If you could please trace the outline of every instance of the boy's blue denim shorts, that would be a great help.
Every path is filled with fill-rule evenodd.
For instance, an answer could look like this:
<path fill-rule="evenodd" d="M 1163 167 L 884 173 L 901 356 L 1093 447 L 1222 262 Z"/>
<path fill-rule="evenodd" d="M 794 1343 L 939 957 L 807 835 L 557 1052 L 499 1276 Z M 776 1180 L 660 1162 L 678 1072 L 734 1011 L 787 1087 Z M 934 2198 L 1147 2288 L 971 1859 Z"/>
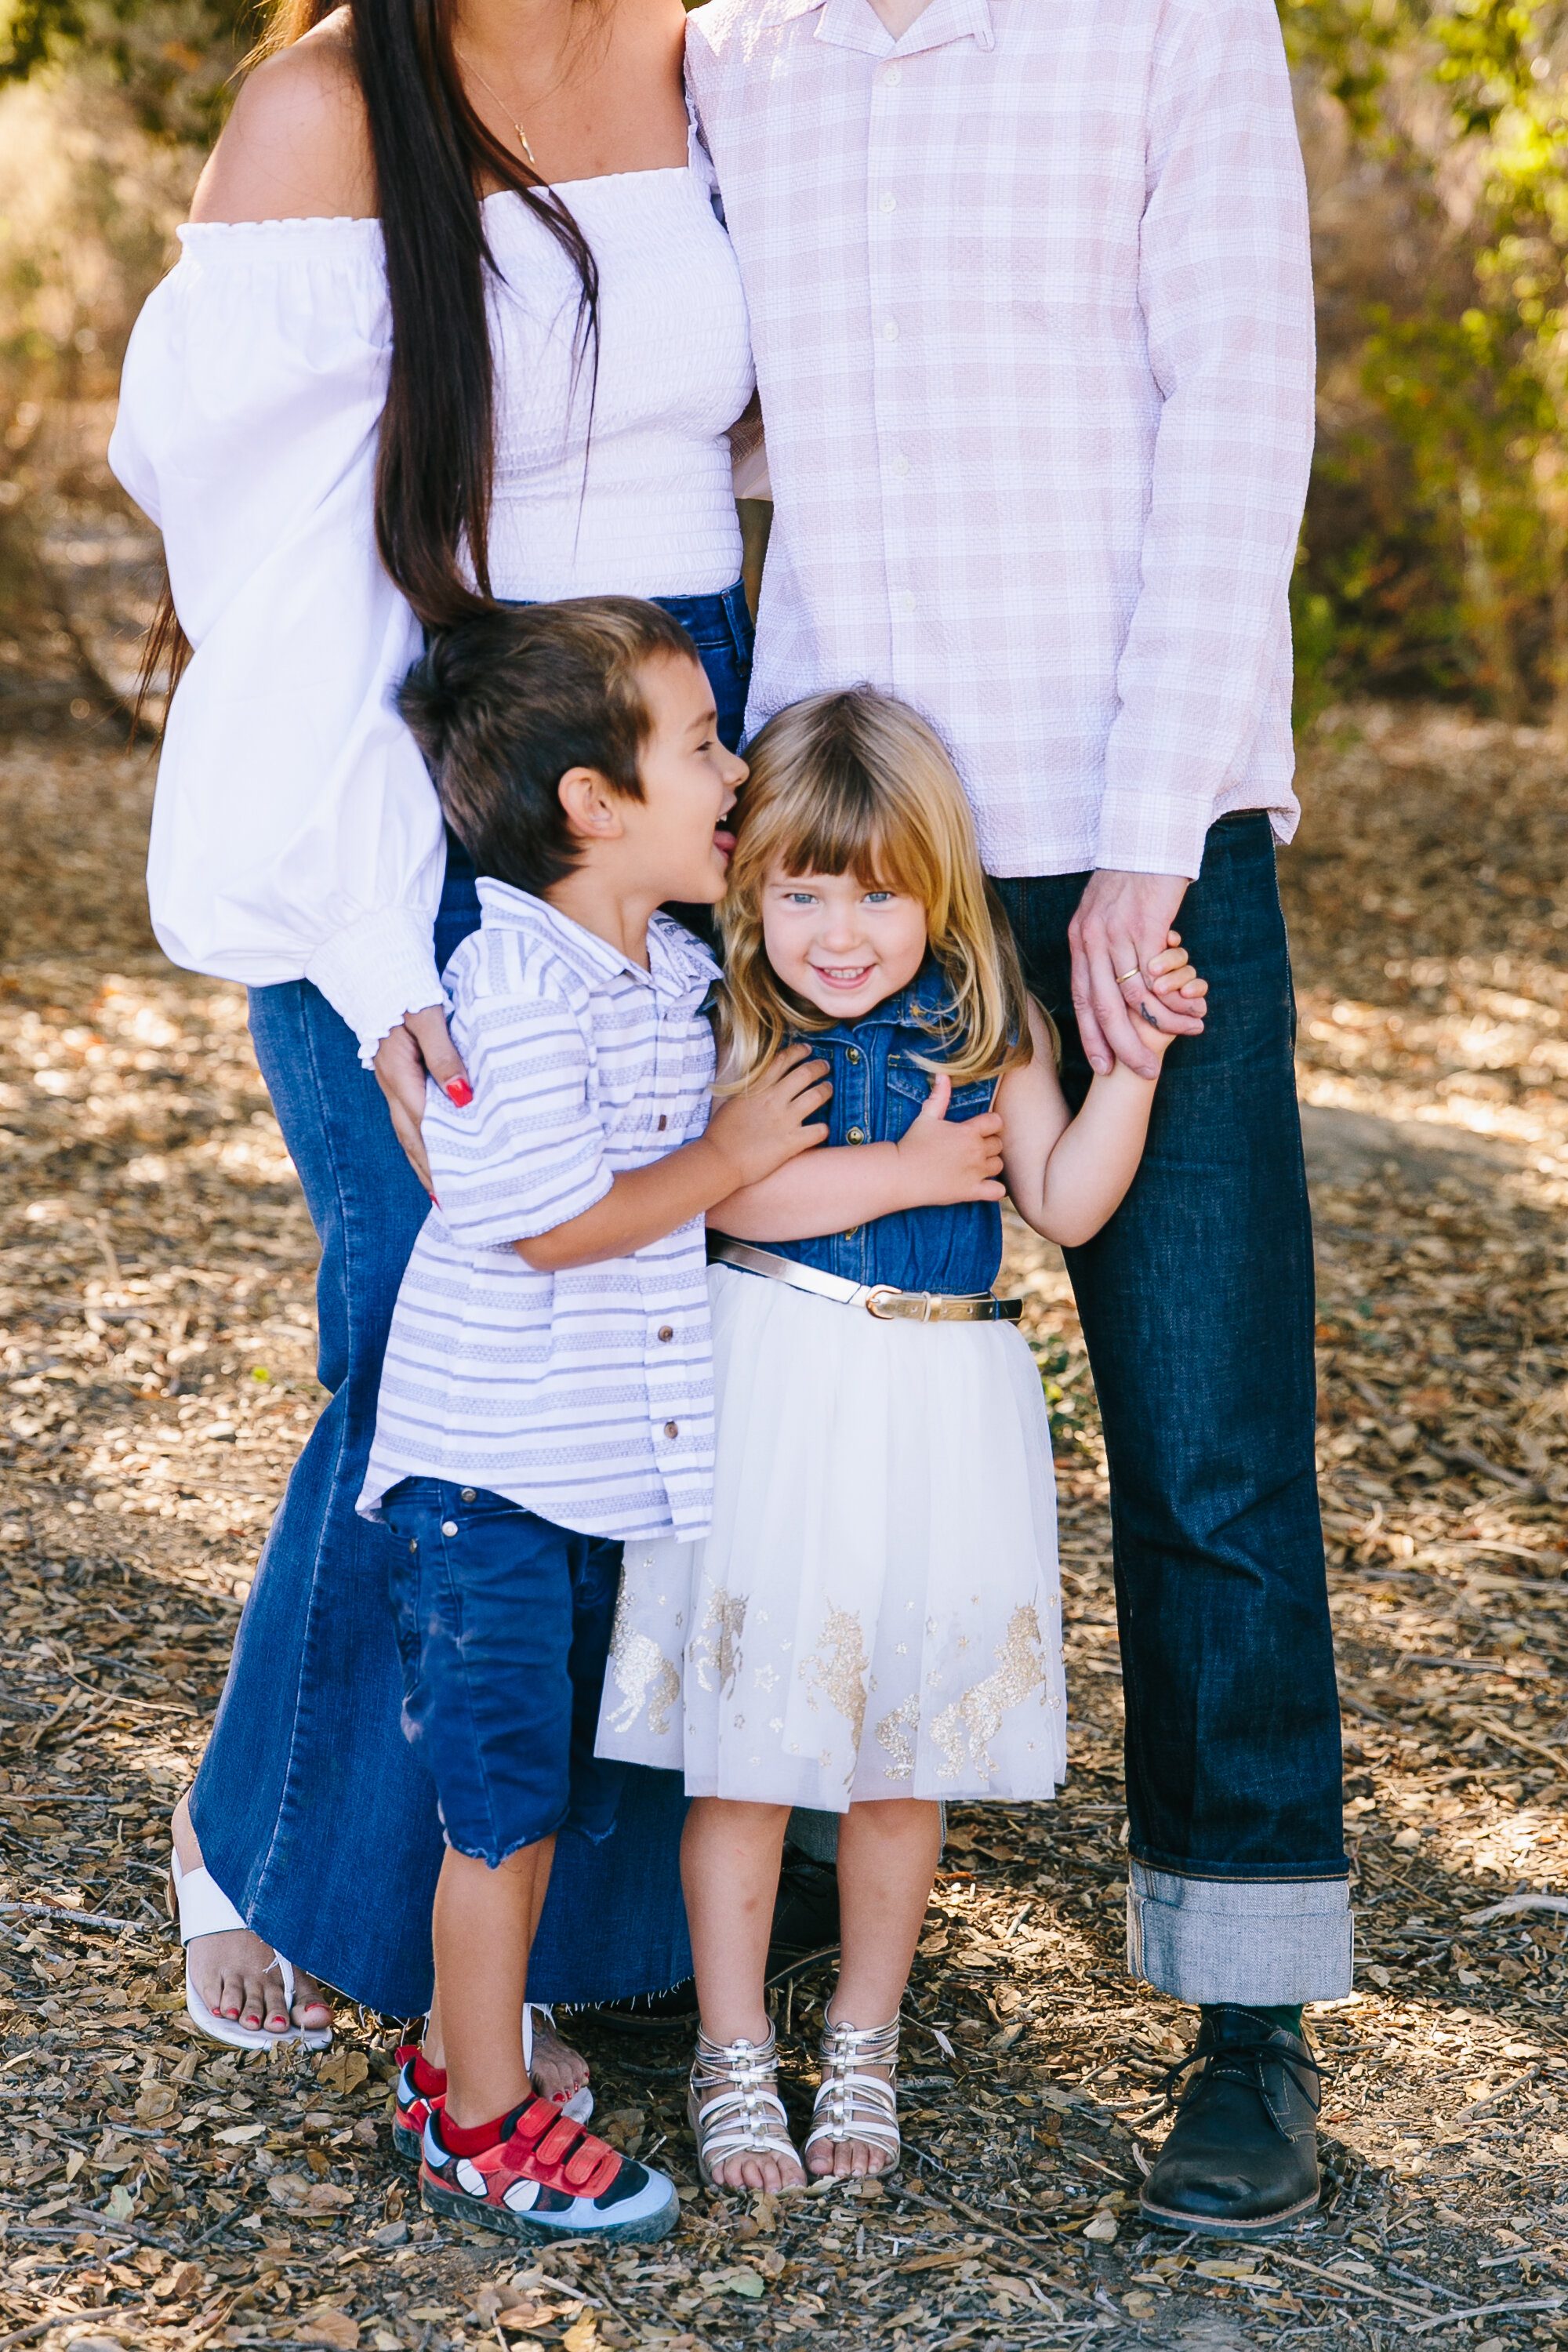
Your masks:
<path fill-rule="evenodd" d="M 568 1828 L 598 1841 L 612 1831 L 624 1767 L 594 1757 L 594 1745 L 621 1566 L 622 1544 L 564 1529 L 493 1492 L 410 1477 L 384 1496 L 380 1513 L 395 1538 L 389 1588 L 404 1676 L 403 1733 L 433 1776 L 447 1845 L 494 1869 L 507 1855 Z"/>

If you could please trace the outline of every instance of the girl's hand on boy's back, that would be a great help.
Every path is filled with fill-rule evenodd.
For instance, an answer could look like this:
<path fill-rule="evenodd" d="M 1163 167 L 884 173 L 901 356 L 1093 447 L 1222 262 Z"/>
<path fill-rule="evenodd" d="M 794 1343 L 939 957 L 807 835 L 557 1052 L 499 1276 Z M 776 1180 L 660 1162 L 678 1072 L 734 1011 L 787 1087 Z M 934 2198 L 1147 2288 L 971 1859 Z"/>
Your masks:
<path fill-rule="evenodd" d="M 812 1123 L 832 1096 L 826 1063 L 811 1057 L 809 1046 L 800 1045 L 781 1052 L 758 1084 L 719 1103 L 710 1117 L 704 1141 L 723 1156 L 730 1172 L 729 1191 L 737 1191 L 761 1181 L 798 1155 L 826 1143 L 828 1130 L 825 1123 Z"/>
<path fill-rule="evenodd" d="M 947 1117 L 952 1090 L 950 1079 L 940 1071 L 931 1076 L 930 1096 L 896 1149 L 908 1188 L 909 1205 L 934 1207 L 1003 1199 L 1003 1118 L 994 1110 L 957 1122 Z"/>

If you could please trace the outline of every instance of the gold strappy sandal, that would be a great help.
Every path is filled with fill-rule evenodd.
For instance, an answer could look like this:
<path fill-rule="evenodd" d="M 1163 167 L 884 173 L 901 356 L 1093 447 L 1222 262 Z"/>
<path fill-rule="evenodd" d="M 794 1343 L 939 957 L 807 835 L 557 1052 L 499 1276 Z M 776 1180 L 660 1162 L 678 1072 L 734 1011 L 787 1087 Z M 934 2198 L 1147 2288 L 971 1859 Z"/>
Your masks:
<path fill-rule="evenodd" d="M 888 2024 L 864 2030 L 826 2020 L 820 2048 L 823 2075 L 814 2105 L 814 2126 L 805 2142 L 805 2158 L 818 2141 L 839 2143 L 857 2140 L 885 2155 L 888 2161 L 867 2176 L 886 2180 L 898 2171 L 901 2158 L 901 2138 L 897 2118 L 896 2075 L 900 2021 L 897 2016 Z M 889 2065 L 893 2077 L 889 2082 L 862 2070 L 870 2065 Z"/>

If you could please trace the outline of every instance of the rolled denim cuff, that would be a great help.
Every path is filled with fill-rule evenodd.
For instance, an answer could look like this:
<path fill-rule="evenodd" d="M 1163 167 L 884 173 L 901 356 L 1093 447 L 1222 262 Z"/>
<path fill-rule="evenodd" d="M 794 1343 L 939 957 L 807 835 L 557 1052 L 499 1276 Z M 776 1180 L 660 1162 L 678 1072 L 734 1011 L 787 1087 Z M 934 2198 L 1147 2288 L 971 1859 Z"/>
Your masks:
<path fill-rule="evenodd" d="M 1353 1927 L 1347 1878 L 1262 1881 L 1195 1878 L 1149 1868 L 1134 1860 L 1131 1863 L 1127 1902 L 1128 1964 L 1131 1972 L 1182 2002 L 1281 2005 L 1343 1998 L 1352 1990 Z"/>

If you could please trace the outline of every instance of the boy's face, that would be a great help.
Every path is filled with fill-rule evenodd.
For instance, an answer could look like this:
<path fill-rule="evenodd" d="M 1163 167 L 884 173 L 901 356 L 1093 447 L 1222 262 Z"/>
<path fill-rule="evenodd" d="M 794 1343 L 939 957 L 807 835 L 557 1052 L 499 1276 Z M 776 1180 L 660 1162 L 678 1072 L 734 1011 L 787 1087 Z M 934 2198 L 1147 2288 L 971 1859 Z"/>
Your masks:
<path fill-rule="evenodd" d="M 647 663 L 638 679 L 653 724 L 637 762 L 644 801 L 618 803 L 626 838 L 657 899 L 713 904 L 722 897 L 735 837 L 723 825 L 748 772 L 744 762 L 726 749 L 719 736 L 713 695 L 700 664 L 673 656 Z"/>

